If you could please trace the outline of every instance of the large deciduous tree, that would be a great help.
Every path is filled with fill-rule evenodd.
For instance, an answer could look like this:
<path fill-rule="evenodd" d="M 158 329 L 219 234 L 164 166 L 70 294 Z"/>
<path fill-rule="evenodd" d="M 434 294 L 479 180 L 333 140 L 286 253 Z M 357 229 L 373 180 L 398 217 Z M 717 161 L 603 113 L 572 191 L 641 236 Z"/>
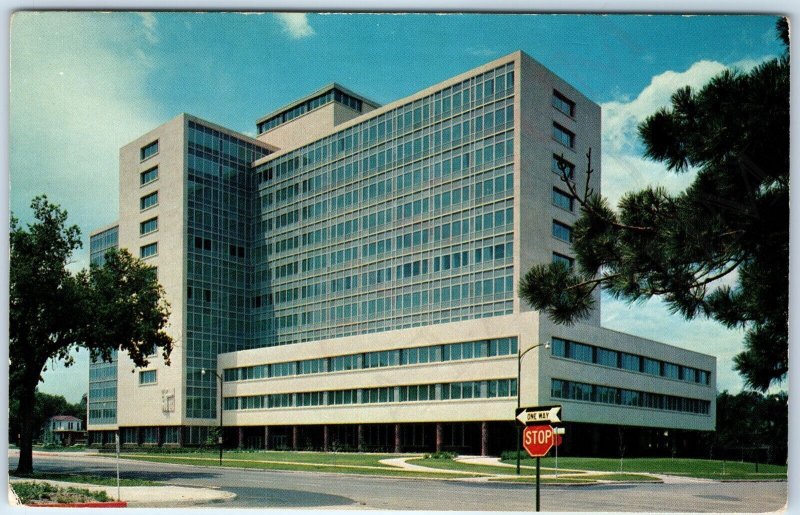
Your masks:
<path fill-rule="evenodd" d="M 78 226 L 67 226 L 67 213 L 43 196 L 34 198 L 31 205 L 36 221 L 23 228 L 16 217 L 11 217 L 10 253 L 9 343 L 9 392 L 11 399 L 19 404 L 20 452 L 17 473 L 32 473 L 32 437 L 38 429 L 35 424 L 36 387 L 49 361 L 61 361 L 68 367 L 74 362 L 70 352 L 79 347 L 88 348 L 93 359 L 110 359 L 112 348 L 126 351 L 137 366 L 145 366 L 156 347 L 160 347 L 167 364 L 172 348 L 172 339 L 164 332 L 169 312 L 162 288 L 158 285 L 153 269 L 123 250 L 108 252 L 104 266 L 73 274 L 66 269 L 72 252 L 81 246 Z"/>
<path fill-rule="evenodd" d="M 582 208 L 573 230 L 576 267 L 557 263 L 533 266 L 519 284 L 520 296 L 559 323 L 572 323 L 586 316 L 593 307 L 593 292 L 599 287 L 614 296 L 631 302 L 660 295 L 672 311 L 688 318 L 707 316 L 727 326 L 745 328 L 744 351 L 735 357 L 735 366 L 749 386 L 763 391 L 786 376 L 788 365 L 789 136 L 789 66 L 787 21 L 780 19 L 777 28 L 787 50 L 783 57 L 762 63 L 747 73 L 729 70 L 717 75 L 697 92 L 686 86 L 673 94 L 670 108 L 661 108 L 638 127 L 647 158 L 662 162 L 674 173 L 696 173 L 693 183 L 681 193 L 672 194 L 657 186 L 623 195 L 615 211 L 605 198 L 588 188 L 592 159 L 587 166 L 587 186 L 580 188 L 566 172 L 561 177 Z"/>

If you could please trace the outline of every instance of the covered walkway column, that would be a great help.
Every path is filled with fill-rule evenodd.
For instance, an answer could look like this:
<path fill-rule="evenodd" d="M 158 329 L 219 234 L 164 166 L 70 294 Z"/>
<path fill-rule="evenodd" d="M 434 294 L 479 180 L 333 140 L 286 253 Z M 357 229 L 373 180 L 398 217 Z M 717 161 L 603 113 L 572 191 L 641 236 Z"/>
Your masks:
<path fill-rule="evenodd" d="M 264 438 L 263 449 L 265 450 L 269 450 L 269 426 L 264 426 Z"/>
<path fill-rule="evenodd" d="M 239 427 L 237 433 L 237 447 L 238 449 L 242 449 L 244 445 L 244 429 L 243 427 Z"/>
<path fill-rule="evenodd" d="M 489 439 L 489 435 L 488 422 L 481 422 L 481 456 L 488 456 Z"/>
<path fill-rule="evenodd" d="M 363 433 L 363 425 L 358 423 L 357 428 L 357 448 L 358 452 L 363 451 L 363 444 L 364 440 Z"/>
<path fill-rule="evenodd" d="M 295 425 L 295 426 L 292 427 L 292 449 L 297 451 L 298 447 L 299 431 L 299 427 Z"/>
<path fill-rule="evenodd" d="M 443 427 L 442 423 L 438 422 L 436 424 L 436 445 L 435 449 L 436 453 L 441 452 L 443 443 Z"/>
<path fill-rule="evenodd" d="M 323 449 L 326 453 L 329 449 L 329 426 L 324 424 L 323 429 Z"/>

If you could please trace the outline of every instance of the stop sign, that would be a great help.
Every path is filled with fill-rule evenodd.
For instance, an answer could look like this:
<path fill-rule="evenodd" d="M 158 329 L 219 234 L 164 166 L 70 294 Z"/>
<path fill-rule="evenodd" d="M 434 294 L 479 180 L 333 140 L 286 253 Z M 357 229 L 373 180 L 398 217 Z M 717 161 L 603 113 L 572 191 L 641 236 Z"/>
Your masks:
<path fill-rule="evenodd" d="M 555 436 L 552 426 L 548 425 L 531 425 L 524 428 L 522 437 L 523 437 L 522 445 L 531 457 L 541 457 L 546 455 L 554 444 Z"/>

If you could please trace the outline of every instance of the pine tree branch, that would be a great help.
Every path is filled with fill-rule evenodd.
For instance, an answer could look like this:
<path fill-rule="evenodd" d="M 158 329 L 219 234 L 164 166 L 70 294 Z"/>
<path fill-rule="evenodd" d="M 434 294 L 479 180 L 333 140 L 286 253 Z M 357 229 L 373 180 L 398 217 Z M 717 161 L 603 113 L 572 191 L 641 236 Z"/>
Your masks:
<path fill-rule="evenodd" d="M 561 181 L 564 182 L 570 193 L 584 210 L 611 225 L 617 228 L 639 232 L 655 232 L 654 227 L 633 226 L 620 223 L 614 220 L 609 219 L 592 208 L 586 200 L 594 194 L 594 190 L 590 186 L 591 175 L 595 172 L 591 166 L 591 146 L 587 153 L 587 163 L 586 178 L 584 186 L 584 194 L 582 198 L 578 193 L 575 183 L 574 177 L 570 178 L 566 171 L 567 171 L 566 161 L 562 153 L 558 160 L 558 166 L 561 173 L 560 176 Z"/>
<path fill-rule="evenodd" d="M 620 276 L 620 273 L 616 273 L 614 274 L 607 275 L 597 278 L 591 279 L 574 284 L 564 288 L 564 290 L 571 290 L 584 287 L 585 286 L 592 285 L 592 287 L 589 291 L 590 294 L 596 287 L 602 283 L 610 280 Z"/>

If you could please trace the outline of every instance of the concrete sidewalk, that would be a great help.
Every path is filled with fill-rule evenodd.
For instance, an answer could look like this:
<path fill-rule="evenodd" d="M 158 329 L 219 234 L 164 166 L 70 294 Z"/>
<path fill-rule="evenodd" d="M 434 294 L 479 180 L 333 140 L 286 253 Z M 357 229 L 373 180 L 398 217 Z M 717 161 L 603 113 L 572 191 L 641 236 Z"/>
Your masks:
<path fill-rule="evenodd" d="M 223 490 L 166 485 L 162 486 L 120 486 L 120 496 L 122 501 L 126 501 L 130 507 L 182 507 L 202 504 L 224 502 L 235 498 L 236 494 Z M 27 482 L 42 482 L 65 488 L 69 487 L 99 491 L 105 491 L 109 498 L 116 500 L 117 496 L 117 487 L 59 481 L 43 480 L 37 479 L 11 478 L 10 483 Z M 9 487 L 9 502 L 13 502 L 16 497 Z"/>

